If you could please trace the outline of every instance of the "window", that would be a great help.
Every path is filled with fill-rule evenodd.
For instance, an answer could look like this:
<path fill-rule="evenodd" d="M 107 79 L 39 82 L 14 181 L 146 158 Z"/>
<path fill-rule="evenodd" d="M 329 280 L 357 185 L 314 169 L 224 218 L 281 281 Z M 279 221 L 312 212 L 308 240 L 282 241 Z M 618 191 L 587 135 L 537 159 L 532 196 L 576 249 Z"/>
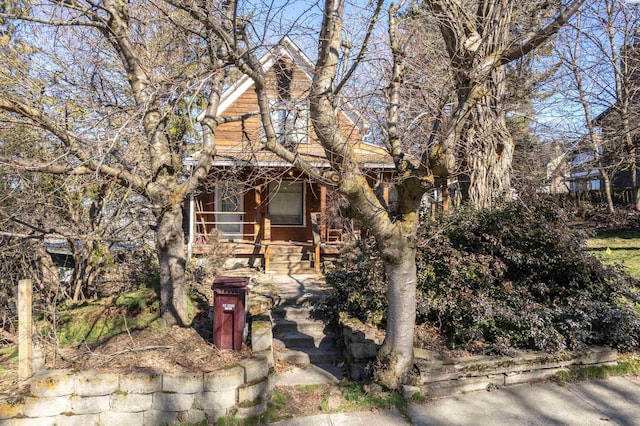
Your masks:
<path fill-rule="evenodd" d="M 595 179 L 588 182 L 588 189 L 594 191 L 600 190 L 602 189 L 601 180 L 599 179 Z"/>
<path fill-rule="evenodd" d="M 269 184 L 269 201 L 268 208 L 271 218 L 272 225 L 304 225 L 304 186 L 303 182 L 284 181 L 282 182 L 273 182 Z"/>
<path fill-rule="evenodd" d="M 228 183 L 217 186 L 215 190 L 215 207 L 216 211 L 215 218 L 216 227 L 222 234 L 225 239 L 242 239 L 243 235 L 243 201 L 242 186 Z"/>
<path fill-rule="evenodd" d="M 308 105 L 306 101 L 271 101 L 271 118 L 278 141 L 284 145 L 299 144 L 306 144 L 309 140 L 308 134 L 309 110 Z"/>

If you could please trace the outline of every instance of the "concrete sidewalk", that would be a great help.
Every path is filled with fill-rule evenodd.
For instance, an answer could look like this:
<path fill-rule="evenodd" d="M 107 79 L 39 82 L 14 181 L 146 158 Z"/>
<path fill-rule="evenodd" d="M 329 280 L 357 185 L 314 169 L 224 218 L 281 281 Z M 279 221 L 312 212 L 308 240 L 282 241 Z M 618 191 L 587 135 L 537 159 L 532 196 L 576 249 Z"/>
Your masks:
<path fill-rule="evenodd" d="M 512 426 L 523 425 L 603 425 L 640 426 L 640 377 L 617 377 L 604 380 L 595 380 L 569 384 L 562 386 L 549 382 L 509 386 L 490 392 L 482 391 L 448 397 L 423 404 L 410 404 L 409 409 L 410 423 L 397 412 L 390 411 L 326 414 L 294 419 L 276 424 L 280 426 L 326 426 L 348 425 L 355 426 L 402 425 L 413 424 L 419 426 L 430 425 L 508 425 Z"/>
<path fill-rule="evenodd" d="M 640 377 L 617 377 L 605 380 L 596 380 L 570 384 L 563 386 L 550 382 L 517 385 L 490 392 L 479 392 L 446 398 L 428 404 L 411 406 L 409 411 L 413 424 L 418 425 L 602 425 L 640 425 Z"/>

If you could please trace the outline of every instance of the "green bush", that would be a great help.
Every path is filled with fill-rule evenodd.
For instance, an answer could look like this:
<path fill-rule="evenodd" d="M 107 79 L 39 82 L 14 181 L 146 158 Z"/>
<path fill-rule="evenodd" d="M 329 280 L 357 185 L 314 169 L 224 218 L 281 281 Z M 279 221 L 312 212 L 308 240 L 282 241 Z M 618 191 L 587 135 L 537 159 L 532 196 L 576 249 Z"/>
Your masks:
<path fill-rule="evenodd" d="M 505 353 L 515 348 L 554 350 L 579 347 L 585 344 L 607 344 L 624 350 L 640 348 L 640 286 L 637 280 L 618 268 L 604 267 L 583 249 L 583 236 L 564 227 L 565 219 L 555 206 L 540 205 L 530 208 L 515 203 L 500 209 L 481 212 L 465 209 L 438 221 L 426 220 L 420 231 L 418 254 L 418 290 L 417 321 L 438 327 L 451 348 L 488 348 L 494 352 Z M 363 242 L 349 254 L 359 253 L 354 262 L 350 257 L 343 258 L 342 264 L 346 265 L 345 277 L 336 287 L 335 304 L 365 322 L 375 313 L 385 312 L 383 269 L 374 244 Z M 335 285 L 334 275 L 328 275 L 329 281 Z M 366 300 L 369 295 L 375 296 L 372 301 Z"/>
<path fill-rule="evenodd" d="M 324 301 L 324 310 L 329 312 L 331 318 L 337 318 L 339 312 L 347 312 L 352 316 L 364 322 L 374 325 L 380 325 L 386 316 L 387 309 L 386 292 L 386 284 L 384 280 L 384 270 L 382 261 L 378 255 L 375 241 L 371 239 L 356 240 L 355 243 L 346 247 L 332 270 L 326 273 L 326 280 L 332 287 L 331 295 Z"/>

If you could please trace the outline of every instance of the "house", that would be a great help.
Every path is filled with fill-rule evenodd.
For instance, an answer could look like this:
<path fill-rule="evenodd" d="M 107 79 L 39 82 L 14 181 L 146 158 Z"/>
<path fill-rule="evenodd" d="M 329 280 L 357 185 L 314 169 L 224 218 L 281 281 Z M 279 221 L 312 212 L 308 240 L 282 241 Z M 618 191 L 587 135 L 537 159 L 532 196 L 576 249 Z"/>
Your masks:
<path fill-rule="evenodd" d="M 224 117 L 242 117 L 242 119 L 221 124 L 216 131 L 216 153 L 208 181 L 198 193 L 191 195 L 188 204 L 188 256 L 207 252 L 211 239 L 218 239 L 233 251 L 235 258 L 264 269 L 288 272 L 313 270 L 318 273 L 324 257 L 336 254 L 344 238 L 345 224 L 338 215 L 340 198 L 328 188 L 314 182 L 306 175 L 263 147 L 262 125 L 255 113 L 258 109 L 257 100 L 252 81 L 248 76 L 242 76 L 222 94 L 218 115 Z M 289 38 L 285 38 L 261 59 L 269 87 L 272 121 L 281 143 L 293 150 L 307 162 L 321 168 L 329 166 L 324 149 L 317 141 L 310 122 L 307 96 L 312 80 L 315 66 Z M 379 186 L 381 196 L 388 198 L 387 185 L 394 167 L 392 159 L 384 149 L 364 141 L 367 129 L 366 121 L 345 101 L 338 113 L 338 123 L 353 145 L 360 164 L 367 172 L 372 184 Z"/>
<path fill-rule="evenodd" d="M 571 159 L 571 175 L 568 180 L 570 192 L 579 197 L 582 193 L 594 201 L 603 201 L 607 176 L 610 181 L 610 188 L 614 204 L 628 204 L 632 201 L 633 181 L 640 182 L 640 174 L 637 166 L 639 158 L 632 158 L 631 145 L 637 151 L 640 135 L 637 130 L 640 101 L 638 86 L 640 79 L 640 44 L 635 36 L 631 43 L 621 47 L 619 68 L 624 74 L 621 78 L 624 86 L 620 92 L 627 99 L 618 99 L 590 122 L 595 132 L 590 136 L 585 136 L 579 140 Z M 628 115 L 628 121 L 626 125 L 621 118 Z"/>

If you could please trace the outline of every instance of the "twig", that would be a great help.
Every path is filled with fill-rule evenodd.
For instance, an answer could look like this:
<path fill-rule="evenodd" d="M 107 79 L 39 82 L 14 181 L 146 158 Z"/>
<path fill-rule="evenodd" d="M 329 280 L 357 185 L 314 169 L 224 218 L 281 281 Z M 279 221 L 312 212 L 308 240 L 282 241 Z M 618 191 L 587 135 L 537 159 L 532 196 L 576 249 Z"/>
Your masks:
<path fill-rule="evenodd" d="M 131 352 L 141 352 L 151 350 L 161 350 L 172 349 L 172 346 L 167 346 L 160 345 L 156 346 L 149 346 L 138 348 L 130 348 L 120 351 L 105 355 L 100 355 L 98 356 L 108 357 L 112 358 L 119 355 Z M 97 355 L 99 354 L 94 354 Z"/>
<path fill-rule="evenodd" d="M 142 351 L 165 349 L 171 349 L 171 346 L 145 346 L 147 347 L 135 348 L 130 348 L 120 351 L 105 355 L 101 355 L 95 354 L 104 358 L 102 365 L 109 362 L 119 355 L 129 353 L 144 352 Z"/>
<path fill-rule="evenodd" d="M 9 333 L 1 329 L 0 330 L 0 341 L 2 341 L 6 343 L 16 343 L 17 341 L 16 337 Z"/>
<path fill-rule="evenodd" d="M 123 312 L 122 314 L 126 331 L 127 331 L 127 333 L 131 342 L 132 347 L 136 345 L 135 344 L 134 340 L 133 340 L 129 329 L 128 326 L 125 313 Z"/>

